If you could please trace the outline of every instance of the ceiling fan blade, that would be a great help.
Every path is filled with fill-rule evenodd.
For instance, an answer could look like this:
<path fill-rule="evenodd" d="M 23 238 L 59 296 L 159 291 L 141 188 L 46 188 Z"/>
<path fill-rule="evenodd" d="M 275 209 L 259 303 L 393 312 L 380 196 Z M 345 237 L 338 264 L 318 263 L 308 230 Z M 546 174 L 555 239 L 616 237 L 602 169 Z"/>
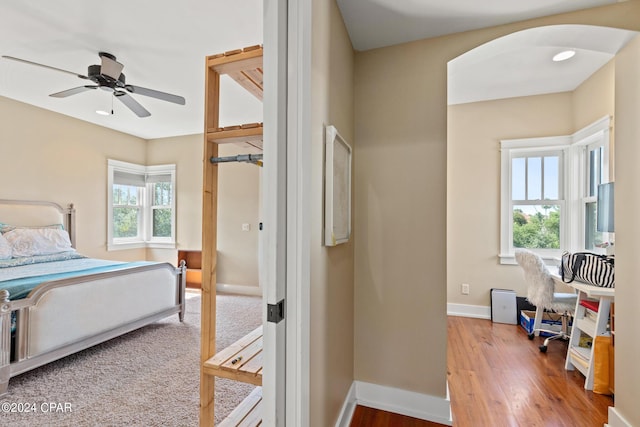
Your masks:
<path fill-rule="evenodd" d="M 149 111 L 148 111 L 140 104 L 128 94 L 122 91 L 115 91 L 114 96 L 135 113 L 139 117 L 147 117 L 151 115 Z"/>
<path fill-rule="evenodd" d="M 102 59 L 100 73 L 107 76 L 111 77 L 117 81 L 120 76 L 124 65 L 116 61 L 114 57 L 109 57 L 112 55 L 101 53 L 100 58 L 101 56 L 101 61 Z"/>
<path fill-rule="evenodd" d="M 74 72 L 50 66 L 18 58 L 10 56 L 7 56 L 3 55 L 2 57 L 7 59 L 38 66 L 73 75 L 82 79 L 89 79 L 88 77 Z"/>
<path fill-rule="evenodd" d="M 185 105 L 186 102 L 184 97 L 163 92 L 138 86 L 126 85 L 125 88 L 128 91 L 135 94 L 151 97 L 162 100 L 182 105 Z"/>
<path fill-rule="evenodd" d="M 100 86 L 82 86 L 74 88 L 55 93 L 49 95 L 49 96 L 58 98 L 62 98 L 66 97 L 87 91 L 87 90 L 96 89 Z"/>

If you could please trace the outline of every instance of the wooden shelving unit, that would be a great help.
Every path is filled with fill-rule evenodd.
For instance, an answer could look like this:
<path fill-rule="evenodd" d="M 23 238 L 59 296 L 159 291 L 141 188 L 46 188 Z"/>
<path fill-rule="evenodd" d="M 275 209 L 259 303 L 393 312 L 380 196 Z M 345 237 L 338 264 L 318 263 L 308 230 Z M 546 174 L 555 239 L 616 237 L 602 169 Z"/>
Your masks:
<path fill-rule="evenodd" d="M 207 132 L 207 140 L 214 143 L 233 143 L 245 147 L 252 147 L 262 149 L 262 143 L 263 127 L 262 123 L 252 123 L 238 126 L 233 126 L 222 128 L 213 129 Z"/>
<path fill-rule="evenodd" d="M 262 123 L 252 123 L 221 128 L 219 124 L 220 102 L 220 75 L 228 75 L 256 97 L 262 101 L 263 83 L 262 58 L 263 51 L 262 46 L 254 46 L 206 57 L 205 77 L 205 131 L 203 173 L 203 222 L 202 279 L 201 342 L 200 421 L 200 426 L 214 426 L 214 389 L 216 377 L 228 378 L 259 386 L 223 421 L 222 426 L 259 425 L 261 418 L 262 350 L 262 326 L 256 329 L 227 348 L 216 354 L 216 284 L 218 164 L 211 162 L 211 158 L 218 157 L 218 145 L 225 143 L 262 149 Z"/>
<path fill-rule="evenodd" d="M 615 292 L 614 288 L 604 288 L 576 282 L 571 282 L 570 286 L 574 287 L 578 292 L 578 299 L 574 315 L 572 327 L 565 364 L 565 368 L 568 370 L 578 369 L 585 377 L 585 383 L 584 388 L 587 390 L 593 390 L 594 378 L 594 346 L 586 348 L 579 345 L 581 335 L 585 334 L 590 337 L 595 341 L 595 337 L 599 335 L 608 335 L 607 326 L 609 319 L 609 315 L 610 305 L 614 298 Z M 586 307 L 580 303 L 584 300 L 593 300 L 598 301 L 598 308 L 595 318 L 588 316 Z"/>
<path fill-rule="evenodd" d="M 256 385 L 262 385 L 262 355 L 263 339 L 262 325 L 230 346 L 219 352 L 208 360 L 204 362 L 203 369 L 208 375 L 226 378 Z"/>
<path fill-rule="evenodd" d="M 221 427 L 252 426 L 256 426 L 261 424 L 262 417 L 261 414 L 262 413 L 261 408 L 262 398 L 261 387 L 257 387 L 239 406 L 235 408 L 233 412 L 218 426 Z"/>

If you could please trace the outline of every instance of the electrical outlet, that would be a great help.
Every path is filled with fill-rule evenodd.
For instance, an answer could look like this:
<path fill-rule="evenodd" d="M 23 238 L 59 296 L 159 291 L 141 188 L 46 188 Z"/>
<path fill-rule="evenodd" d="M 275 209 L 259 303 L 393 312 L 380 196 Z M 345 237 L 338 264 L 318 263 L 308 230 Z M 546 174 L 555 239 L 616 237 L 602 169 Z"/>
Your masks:
<path fill-rule="evenodd" d="M 461 286 L 461 294 L 465 295 L 469 295 L 470 291 L 470 285 L 466 283 L 463 283 Z"/>

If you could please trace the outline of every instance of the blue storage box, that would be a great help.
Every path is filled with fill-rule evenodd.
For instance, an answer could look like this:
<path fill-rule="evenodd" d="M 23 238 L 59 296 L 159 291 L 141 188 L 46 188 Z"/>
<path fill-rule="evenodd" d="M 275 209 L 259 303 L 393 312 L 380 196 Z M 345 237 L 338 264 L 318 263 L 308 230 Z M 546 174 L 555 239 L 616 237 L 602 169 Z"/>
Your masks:
<path fill-rule="evenodd" d="M 558 313 L 544 312 L 541 327 L 553 331 L 561 332 L 562 328 L 562 315 Z M 536 311 L 522 310 L 520 314 L 520 324 L 525 330 L 529 334 L 533 333 Z M 540 336 L 551 336 L 551 334 L 544 332 L 540 332 Z M 571 321 L 568 326 L 571 327 Z"/>

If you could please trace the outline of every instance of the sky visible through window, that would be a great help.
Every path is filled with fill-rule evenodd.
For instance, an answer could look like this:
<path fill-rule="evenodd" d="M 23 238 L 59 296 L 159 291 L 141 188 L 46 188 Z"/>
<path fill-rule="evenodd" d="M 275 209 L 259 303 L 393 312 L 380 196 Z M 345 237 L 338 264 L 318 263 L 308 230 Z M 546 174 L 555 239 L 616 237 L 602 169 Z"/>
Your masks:
<path fill-rule="evenodd" d="M 522 157 L 512 159 L 512 200 L 517 201 L 540 201 L 542 205 L 542 200 L 558 200 L 560 196 L 559 167 L 559 156 L 555 155 L 554 156 Z M 528 214 L 533 214 L 539 211 L 540 205 L 528 205 L 518 204 L 518 208 Z"/>

